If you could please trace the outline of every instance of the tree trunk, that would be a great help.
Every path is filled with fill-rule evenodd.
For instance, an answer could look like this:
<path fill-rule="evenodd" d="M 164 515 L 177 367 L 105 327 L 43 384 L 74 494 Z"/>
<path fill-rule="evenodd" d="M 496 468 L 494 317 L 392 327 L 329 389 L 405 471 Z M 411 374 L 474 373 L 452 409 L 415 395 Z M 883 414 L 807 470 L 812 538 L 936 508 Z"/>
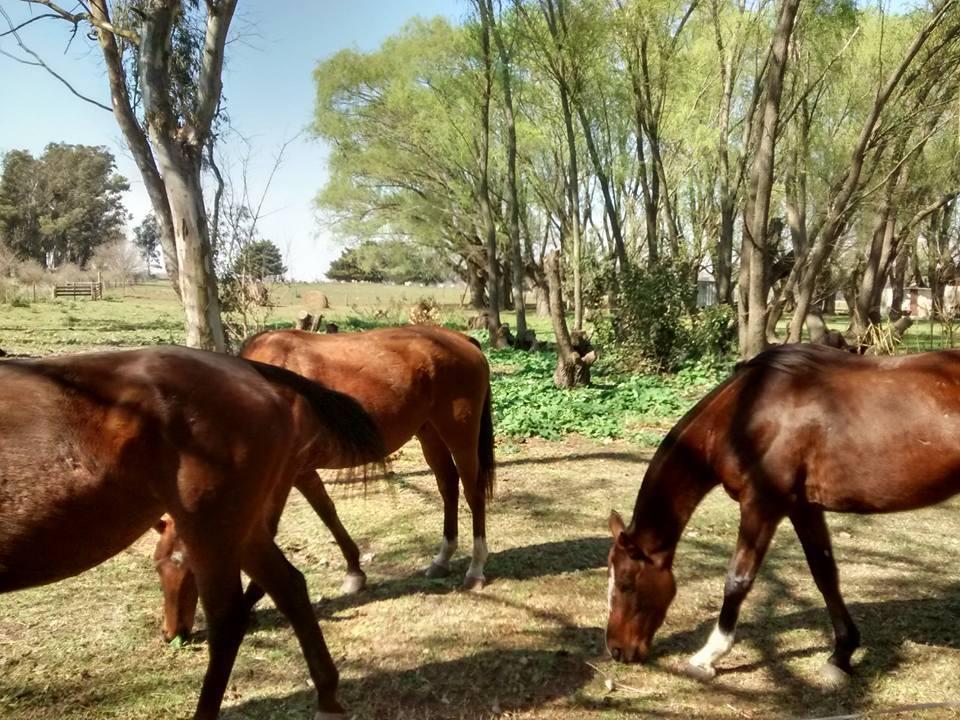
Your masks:
<path fill-rule="evenodd" d="M 501 288 L 497 252 L 496 226 L 490 199 L 489 188 L 490 108 L 492 90 L 492 72 L 490 52 L 490 31 L 488 22 L 481 22 L 481 44 L 483 60 L 483 89 L 481 107 L 480 154 L 480 174 L 478 191 L 482 228 L 487 254 L 488 326 L 491 347 L 505 347 L 500 332 L 501 321 L 499 296 Z M 478 0 L 482 18 L 486 18 L 486 12 L 483 11 L 485 0 Z"/>
<path fill-rule="evenodd" d="M 768 260 L 768 229 L 773 179 L 775 147 L 779 120 L 779 113 L 788 48 L 800 0 L 784 0 L 775 33 L 772 40 L 760 140 L 753 164 L 751 183 L 755 188 L 749 237 L 751 242 L 745 246 L 749 253 L 741 259 L 741 263 L 749 262 L 749 280 L 747 316 L 747 331 L 744 337 L 745 343 L 740 349 L 742 358 L 750 358 L 766 348 L 766 326 L 769 286 L 767 270 Z"/>
<path fill-rule="evenodd" d="M 590 384 L 590 367 L 596 355 L 582 357 L 575 351 L 566 322 L 563 305 L 559 254 L 555 251 L 548 254 L 544 263 L 546 277 L 549 287 L 549 296 L 550 312 L 557 344 L 557 363 L 554 375 L 554 382 L 557 387 L 569 389 L 576 386 Z"/>
<path fill-rule="evenodd" d="M 208 226 L 201 186 L 199 161 L 193 163 L 186 158 L 166 158 L 164 152 L 158 152 L 170 207 L 177 247 L 181 298 L 186 318 L 186 346 L 221 351 L 225 351 L 225 337 L 221 320 L 219 299 L 211 249 L 207 232 Z"/>
<path fill-rule="evenodd" d="M 492 0 L 480 0 L 481 15 L 486 14 L 497 48 L 500 64 L 501 79 L 504 95 L 504 112 L 507 135 L 506 151 L 507 155 L 507 190 L 508 194 L 512 292 L 516 319 L 517 336 L 523 341 L 527 332 L 525 300 L 524 295 L 524 267 L 520 233 L 520 205 L 517 181 L 517 140 L 512 91 L 511 64 L 502 35 L 500 25 L 493 13 Z"/>

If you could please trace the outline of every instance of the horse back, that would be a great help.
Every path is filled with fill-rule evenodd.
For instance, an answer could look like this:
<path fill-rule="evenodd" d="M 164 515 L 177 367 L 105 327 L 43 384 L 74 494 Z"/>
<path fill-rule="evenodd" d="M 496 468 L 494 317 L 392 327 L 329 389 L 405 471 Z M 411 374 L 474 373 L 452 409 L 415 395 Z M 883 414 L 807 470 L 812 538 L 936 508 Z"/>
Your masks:
<path fill-rule="evenodd" d="M 830 510 L 861 512 L 886 512 L 912 509 L 940 502 L 960 492 L 960 351 L 946 351 L 885 358 L 860 357 L 837 351 L 802 346 L 766 353 L 742 365 L 714 405 L 704 410 L 700 429 L 703 443 L 711 432 L 722 440 L 713 439 L 713 456 L 722 481 L 733 496 L 751 492 L 773 496 L 799 497 Z"/>
<path fill-rule="evenodd" d="M 481 412 L 489 387 L 489 366 L 480 348 L 467 335 L 435 326 L 408 326 L 355 333 L 320 334 L 296 330 L 271 331 L 252 337 L 241 350 L 241 357 L 281 366 L 354 398 L 371 416 L 383 435 L 389 452 L 396 450 L 420 430 L 424 423 L 448 423 L 454 414 Z"/>

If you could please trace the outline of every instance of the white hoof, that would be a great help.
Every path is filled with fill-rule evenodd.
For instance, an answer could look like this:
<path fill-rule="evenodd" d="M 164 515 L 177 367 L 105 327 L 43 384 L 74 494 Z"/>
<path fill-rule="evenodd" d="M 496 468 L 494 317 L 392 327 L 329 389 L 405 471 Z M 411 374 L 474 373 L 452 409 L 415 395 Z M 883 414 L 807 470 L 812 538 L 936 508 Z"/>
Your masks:
<path fill-rule="evenodd" d="M 345 578 L 341 586 L 341 593 L 347 595 L 352 595 L 360 592 L 366 587 L 366 575 L 362 573 L 360 574 L 348 574 Z"/>
<path fill-rule="evenodd" d="M 465 578 L 462 586 L 464 590 L 470 591 L 481 590 L 486 586 L 486 580 L 484 576 L 472 576 L 468 575 Z"/>
<path fill-rule="evenodd" d="M 687 663 L 685 670 L 685 674 L 701 682 L 711 682 L 716 676 L 716 669 L 712 666 L 707 666 L 696 664 L 691 661 Z"/>

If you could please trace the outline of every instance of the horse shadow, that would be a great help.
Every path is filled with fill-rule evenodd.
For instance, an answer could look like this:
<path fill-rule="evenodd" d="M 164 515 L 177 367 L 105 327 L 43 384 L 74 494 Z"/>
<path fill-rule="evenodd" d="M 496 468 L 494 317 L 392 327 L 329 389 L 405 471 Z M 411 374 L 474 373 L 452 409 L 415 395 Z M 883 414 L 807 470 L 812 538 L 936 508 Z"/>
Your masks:
<path fill-rule="evenodd" d="M 487 567 L 488 585 L 481 593 L 495 593 L 496 583 L 507 580 L 522 581 L 565 573 L 586 571 L 605 567 L 610 541 L 608 537 L 594 536 L 504 549 L 493 554 Z M 440 595 L 462 591 L 460 584 L 469 563 L 469 558 L 460 558 L 451 563 L 450 577 L 437 579 L 427 578 L 420 570 L 405 576 L 369 581 L 365 590 L 355 595 L 340 595 L 320 600 L 313 604 L 314 611 L 321 622 L 337 622 L 350 619 L 349 611 L 371 603 L 394 599 L 413 594 Z M 269 628 L 285 627 L 289 624 L 282 614 L 273 607 L 257 607 L 252 614 L 252 627 Z M 198 640 L 205 639 L 205 631 L 201 630 L 193 636 Z"/>
<path fill-rule="evenodd" d="M 587 648 L 596 648 L 599 628 L 570 628 L 562 648 L 555 650 L 531 647 L 489 648 L 462 658 L 424 663 L 408 669 L 386 670 L 378 667 L 375 654 L 367 659 L 348 659 L 339 663 L 342 675 L 338 696 L 355 720 L 378 720 L 397 717 L 421 717 L 435 719 L 482 720 L 505 713 L 529 711 L 554 701 L 574 696 L 593 679 L 595 673 L 585 662 L 595 655 Z M 315 693 L 308 688 L 282 697 L 256 698 L 223 710 L 220 717 L 224 720 L 283 717 L 309 717 L 315 703 Z"/>
<path fill-rule="evenodd" d="M 960 583 L 945 585 L 935 597 L 909 597 L 916 592 L 916 582 L 904 580 L 886 587 L 901 597 L 877 601 L 851 601 L 847 606 L 863 637 L 861 648 L 854 657 L 854 672 L 846 684 L 838 688 L 827 687 L 819 670 L 799 671 L 788 660 L 806 657 L 820 657 L 824 663 L 834 648 L 833 633 L 825 607 L 819 602 L 806 602 L 802 609 L 787 613 L 771 604 L 761 606 L 738 625 L 737 640 L 759 652 L 759 659 L 738 663 L 729 659 L 718 662 L 717 675 L 709 690 L 752 705 L 760 701 L 782 708 L 785 713 L 795 712 L 798 697 L 804 699 L 806 714 L 810 717 L 860 712 L 869 709 L 879 681 L 915 661 L 907 651 L 907 643 L 955 651 L 960 649 Z M 654 661 L 668 672 L 682 673 L 682 664 L 704 643 L 716 619 L 711 616 L 693 628 L 672 632 L 660 638 L 654 647 Z M 821 631 L 822 639 L 802 648 L 784 650 L 779 641 L 782 636 L 798 630 Z M 768 690 L 760 690 L 751 683 L 749 689 L 740 687 L 738 678 L 762 669 L 769 675 Z"/>

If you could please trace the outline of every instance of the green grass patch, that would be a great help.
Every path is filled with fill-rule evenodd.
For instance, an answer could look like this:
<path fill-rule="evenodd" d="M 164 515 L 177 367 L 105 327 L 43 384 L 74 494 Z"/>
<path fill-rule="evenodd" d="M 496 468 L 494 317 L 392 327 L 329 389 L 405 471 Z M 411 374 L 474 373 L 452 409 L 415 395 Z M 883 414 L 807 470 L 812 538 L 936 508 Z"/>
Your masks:
<path fill-rule="evenodd" d="M 674 375 L 633 375 L 616 373 L 601 366 L 595 368 L 593 385 L 569 390 L 557 389 L 551 380 L 557 357 L 551 353 L 527 353 L 508 350 L 494 350 L 487 353 L 493 368 L 492 382 L 494 422 L 498 435 L 513 438 L 539 437 L 553 441 L 571 433 L 577 433 L 591 438 L 630 439 L 645 445 L 659 443 L 664 423 L 674 422 L 708 390 L 722 380 L 729 372 L 729 366 L 704 363 L 689 366 Z"/>

